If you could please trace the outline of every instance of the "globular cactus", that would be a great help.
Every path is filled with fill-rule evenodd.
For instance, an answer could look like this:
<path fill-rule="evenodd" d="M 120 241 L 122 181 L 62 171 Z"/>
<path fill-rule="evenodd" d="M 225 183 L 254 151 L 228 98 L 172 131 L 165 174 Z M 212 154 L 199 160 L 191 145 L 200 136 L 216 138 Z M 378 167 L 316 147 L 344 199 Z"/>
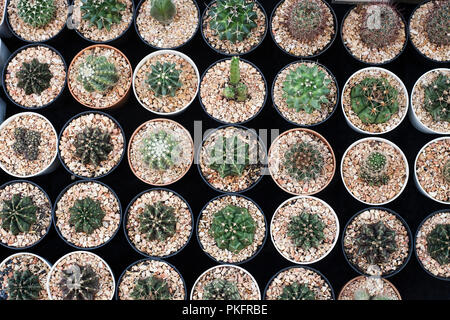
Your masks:
<path fill-rule="evenodd" d="M 322 0 L 298 0 L 292 4 L 285 18 L 287 28 L 291 36 L 301 42 L 309 43 L 314 41 L 324 30 L 327 20 L 326 10 L 320 2 Z"/>
<path fill-rule="evenodd" d="M 42 287 L 39 281 L 39 277 L 31 272 L 29 269 L 22 271 L 15 271 L 12 277 L 8 281 L 7 291 L 9 300 L 38 300 L 41 292 L 42 291 Z"/>
<path fill-rule="evenodd" d="M 374 295 L 370 294 L 370 293 L 367 288 L 360 288 L 354 291 L 354 300 L 392 300 L 392 298 L 388 296 L 384 295 L 380 295 L 376 294 Z"/>
<path fill-rule="evenodd" d="M 236 283 L 223 279 L 215 279 L 205 285 L 203 292 L 203 300 L 242 300 L 238 289 Z"/>
<path fill-rule="evenodd" d="M 173 207 L 165 205 L 163 202 L 158 202 L 151 205 L 146 205 L 144 210 L 139 216 L 140 229 L 139 229 L 140 233 L 144 234 L 147 239 L 151 241 L 164 241 L 173 236 L 176 232 L 177 218 L 175 214 L 175 210 Z"/>
<path fill-rule="evenodd" d="M 285 153 L 283 165 L 285 166 L 286 170 L 291 177 L 299 181 L 316 179 L 323 171 L 324 165 L 324 161 L 323 157 L 317 147 L 310 143 L 306 142 L 302 142 L 294 145 Z"/>
<path fill-rule="evenodd" d="M 442 170 L 442 175 L 445 181 L 450 184 L 450 159 L 444 163 Z"/>
<path fill-rule="evenodd" d="M 208 233 L 213 237 L 217 245 L 221 249 L 225 249 L 230 251 L 236 253 L 247 247 L 253 243 L 256 227 L 256 223 L 246 208 L 244 208 L 232 205 L 228 205 L 215 213 Z"/>
<path fill-rule="evenodd" d="M 234 43 L 242 41 L 247 38 L 253 29 L 257 27 L 256 18 L 257 20 L 257 14 L 254 10 L 255 2 L 251 0 L 218 0 L 209 8 L 208 13 L 210 20 L 209 27 L 218 34 L 220 40 L 228 40 Z"/>
<path fill-rule="evenodd" d="M 176 7 L 172 0 L 152 0 L 150 4 L 151 6 L 150 12 L 151 16 L 159 22 L 164 25 L 168 24 L 172 22 L 177 12 Z"/>
<path fill-rule="evenodd" d="M 111 138 L 110 134 L 106 131 L 98 127 L 87 127 L 81 132 L 76 135 L 74 142 L 75 152 L 75 156 L 81 159 L 82 164 L 90 164 L 96 167 L 103 161 L 107 159 L 109 154 L 113 150 L 113 146 L 111 142 Z"/>
<path fill-rule="evenodd" d="M 440 74 L 434 81 L 424 88 L 424 108 L 429 112 L 432 117 L 434 121 L 445 121 L 450 122 L 450 76 L 442 74 Z"/>
<path fill-rule="evenodd" d="M 116 84 L 119 79 L 119 77 L 114 63 L 110 63 L 105 56 L 88 55 L 80 65 L 78 69 L 78 75 L 77 80 L 82 84 L 84 89 L 89 92 L 104 92 L 108 90 Z"/>
<path fill-rule="evenodd" d="M 101 207 L 100 202 L 89 197 L 81 199 L 77 199 L 74 204 L 69 210 L 70 216 L 69 220 L 69 224 L 74 227 L 76 232 L 83 232 L 87 234 L 91 234 L 98 228 L 102 227 L 105 214 Z"/>
<path fill-rule="evenodd" d="M 249 144 L 237 137 L 239 136 L 228 137 L 220 136 L 210 151 L 209 167 L 214 170 L 217 171 L 222 178 L 230 176 L 241 176 L 250 162 L 249 155 L 250 155 Z"/>
<path fill-rule="evenodd" d="M 30 161 L 36 160 L 39 154 L 39 148 L 41 140 L 41 136 L 40 132 L 22 127 L 19 127 L 14 130 L 15 141 L 13 145 L 13 150 L 18 154 L 23 156 L 27 160 L 32 160 Z"/>
<path fill-rule="evenodd" d="M 230 70 L 229 84 L 225 87 L 223 91 L 223 95 L 226 99 L 239 101 L 240 102 L 244 101 L 248 99 L 248 89 L 247 85 L 241 82 L 240 75 L 240 68 L 239 66 L 240 62 L 239 57 L 231 57 Z"/>
<path fill-rule="evenodd" d="M 442 266 L 446 265 L 450 263 L 450 224 L 437 224 L 431 232 L 427 236 L 427 248 L 428 254 Z"/>
<path fill-rule="evenodd" d="M 446 0 L 441 0 L 439 1 L 434 1 L 430 2 L 431 6 L 427 14 L 425 24 L 425 28 L 429 41 L 439 46 L 446 46 L 450 44 L 450 1 Z"/>
<path fill-rule="evenodd" d="M 317 214 L 311 214 L 303 211 L 300 215 L 295 216 L 290 219 L 288 226 L 288 230 L 287 234 L 291 239 L 295 246 L 303 249 L 304 250 L 308 250 L 311 248 L 318 248 L 325 238 L 324 234 L 324 230 L 326 225 L 322 220 Z"/>
<path fill-rule="evenodd" d="M 373 151 L 367 155 L 360 165 L 359 173 L 359 177 L 365 182 L 372 186 L 378 186 L 382 185 L 387 184 L 390 178 L 387 173 L 388 165 L 388 160 L 387 156 L 383 153 L 378 151 Z"/>
<path fill-rule="evenodd" d="M 27 24 L 33 27 L 40 28 L 45 26 L 51 22 L 55 17 L 57 8 L 54 0 L 19 0 L 17 6 L 17 12 L 19 17 Z"/>
<path fill-rule="evenodd" d="M 294 282 L 294 283 L 287 285 L 283 287 L 283 290 L 281 295 L 279 295 L 278 300 L 316 300 L 315 295 L 313 291 L 305 284 L 297 282 Z"/>
<path fill-rule="evenodd" d="M 10 232 L 14 235 L 18 235 L 20 233 L 26 233 L 30 231 L 31 227 L 37 220 L 37 212 L 38 208 L 33 202 L 32 198 L 27 196 L 22 196 L 19 194 L 14 194 L 10 200 L 3 200 L 3 206 L 1 212 L 0 210 L 1 227 L 5 230 Z"/>
<path fill-rule="evenodd" d="M 355 244 L 357 248 L 357 255 L 365 258 L 369 264 L 374 265 L 385 263 L 389 258 L 391 254 L 397 250 L 396 236 L 396 232 L 388 227 L 381 221 L 369 224 L 363 224 L 358 231 L 355 240 Z"/>
<path fill-rule="evenodd" d="M 126 4 L 117 0 L 81 0 L 82 4 L 80 8 L 82 13 L 82 19 L 89 21 L 91 27 L 96 27 L 100 30 L 104 28 L 109 31 L 112 25 L 120 23 L 122 19 L 122 13 L 126 8 Z"/>
<path fill-rule="evenodd" d="M 154 93 L 156 97 L 164 96 L 168 95 L 172 97 L 176 95 L 176 91 L 183 85 L 180 79 L 181 70 L 176 68 L 177 65 L 174 63 L 166 62 L 162 63 L 158 61 L 153 65 L 151 66 L 152 72 L 147 74 L 147 78 L 145 82 L 149 85 L 150 90 Z"/>
<path fill-rule="evenodd" d="M 167 281 L 164 279 L 153 275 L 146 278 L 140 279 L 136 281 L 133 289 L 130 295 L 134 300 L 171 300 L 172 296 Z"/>
<path fill-rule="evenodd" d="M 175 159 L 178 154 L 179 150 L 178 148 L 179 144 L 171 134 L 163 130 L 152 133 L 147 137 L 142 140 L 142 144 L 140 150 L 143 157 L 143 161 L 149 165 L 152 169 L 164 171 L 172 167 L 174 164 Z"/>
<path fill-rule="evenodd" d="M 283 95 L 288 107 L 294 109 L 298 112 L 302 110 L 310 114 L 315 110 L 321 110 L 322 105 L 329 103 L 329 101 L 327 97 L 330 92 L 329 87 L 332 79 L 327 78 L 325 72 L 319 69 L 317 65 L 310 67 L 303 64 L 288 73 L 284 82 L 283 83 Z"/>
<path fill-rule="evenodd" d="M 352 108 L 362 122 L 366 124 L 375 124 L 384 123 L 390 119 L 393 114 L 397 113 L 399 109 L 398 92 L 394 87 L 390 85 L 387 79 L 367 77 L 360 82 L 354 85 L 350 94 Z"/>
<path fill-rule="evenodd" d="M 71 264 L 67 269 L 62 271 L 62 275 L 59 284 L 59 286 L 62 292 L 64 300 L 93 300 L 100 287 L 99 281 L 99 277 L 90 265 L 83 266 L 76 264 Z"/>
<path fill-rule="evenodd" d="M 38 59 L 34 58 L 30 63 L 23 61 L 21 69 L 17 72 L 16 76 L 18 80 L 17 86 L 22 89 L 24 89 L 25 95 L 36 94 L 40 95 L 42 92 L 50 87 L 50 82 L 53 76 L 50 70 L 50 65 L 47 63 L 40 63 Z"/>

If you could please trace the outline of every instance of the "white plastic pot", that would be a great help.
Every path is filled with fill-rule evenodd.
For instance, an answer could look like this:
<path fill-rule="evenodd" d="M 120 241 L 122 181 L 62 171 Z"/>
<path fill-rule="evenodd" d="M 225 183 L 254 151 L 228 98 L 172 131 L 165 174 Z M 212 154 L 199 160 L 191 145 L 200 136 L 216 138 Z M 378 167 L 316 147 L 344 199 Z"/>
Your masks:
<path fill-rule="evenodd" d="M 0 97 L 0 124 L 4 121 L 6 112 L 6 104 L 4 100 Z"/>

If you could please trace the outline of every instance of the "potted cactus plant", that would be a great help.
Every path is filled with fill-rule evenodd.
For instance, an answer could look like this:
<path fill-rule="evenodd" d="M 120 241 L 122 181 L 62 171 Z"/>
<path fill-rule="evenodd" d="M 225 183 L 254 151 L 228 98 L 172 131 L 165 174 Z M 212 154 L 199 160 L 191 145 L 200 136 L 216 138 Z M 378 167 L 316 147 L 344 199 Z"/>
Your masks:
<path fill-rule="evenodd" d="M 400 294 L 394 285 L 389 281 L 383 278 L 378 277 L 374 276 L 366 277 L 368 276 L 359 276 L 354 278 L 345 284 L 340 293 L 337 300 L 401 300 Z"/>
<path fill-rule="evenodd" d="M 207 7 L 203 14 L 201 30 L 203 38 L 210 47 L 217 52 L 226 55 L 239 55 L 251 52 L 261 44 L 267 32 L 267 16 L 262 5 L 257 0 L 213 0 Z"/>
<path fill-rule="evenodd" d="M 196 34 L 200 25 L 200 12 L 196 0 L 141 0 L 137 8 L 137 12 L 135 22 L 135 28 L 138 35 L 142 41 L 151 47 L 159 49 L 176 49 L 188 43 Z"/>
<path fill-rule="evenodd" d="M 132 68 L 131 64 L 125 55 L 117 49 L 108 45 L 98 44 L 83 49 L 76 55 L 69 66 L 68 75 L 68 86 L 73 98 L 86 107 L 97 109 L 107 109 L 120 106 L 125 102 L 128 97 L 130 91 L 132 80 Z"/>
<path fill-rule="evenodd" d="M 275 7 L 272 13 L 270 25 L 270 32 L 275 43 L 279 48 L 290 55 L 297 57 L 310 58 L 315 57 L 325 52 L 331 46 L 335 39 L 337 34 L 337 19 L 333 9 L 326 1 L 320 0 L 281 0 Z"/>

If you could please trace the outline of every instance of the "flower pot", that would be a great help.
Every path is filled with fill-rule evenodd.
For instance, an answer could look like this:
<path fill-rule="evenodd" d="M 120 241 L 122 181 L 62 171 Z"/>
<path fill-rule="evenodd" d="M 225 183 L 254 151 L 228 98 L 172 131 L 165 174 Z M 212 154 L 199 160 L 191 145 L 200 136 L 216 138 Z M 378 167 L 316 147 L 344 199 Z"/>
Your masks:
<path fill-rule="evenodd" d="M 0 125 L 1 125 L 5 118 L 6 110 L 6 104 L 4 100 L 0 97 Z"/>
<path fill-rule="evenodd" d="M 9 50 L 6 45 L 2 39 L 0 39 L 0 70 L 3 70 L 5 64 L 11 54 Z"/>
<path fill-rule="evenodd" d="M 8 27 L 7 18 L 7 1 L 3 1 L 3 8 L 0 8 L 0 17 L 1 15 L 0 24 L 0 36 L 2 39 L 7 38 L 11 38 L 13 35 L 9 29 Z"/>
<path fill-rule="evenodd" d="M 370 278 L 369 277 L 363 276 L 359 276 L 354 278 L 347 282 L 341 290 L 340 294 L 339 292 L 338 300 L 354 300 L 353 296 L 350 297 L 353 299 L 347 299 L 347 295 L 352 293 L 350 292 L 352 289 L 351 290 L 352 285 L 361 281 L 368 281 L 366 280 Z M 385 289 L 397 298 L 393 300 L 401 300 L 401 296 L 397 289 L 391 282 L 386 279 L 382 278 L 376 279 L 380 281 Z"/>

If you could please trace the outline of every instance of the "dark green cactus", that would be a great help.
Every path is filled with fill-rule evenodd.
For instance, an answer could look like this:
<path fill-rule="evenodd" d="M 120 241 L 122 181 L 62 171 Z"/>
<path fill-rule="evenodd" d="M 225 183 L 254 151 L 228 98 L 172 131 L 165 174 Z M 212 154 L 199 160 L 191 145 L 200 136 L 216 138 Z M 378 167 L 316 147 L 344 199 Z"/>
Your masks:
<path fill-rule="evenodd" d="M 230 176 L 241 176 L 250 162 L 249 155 L 250 155 L 249 144 L 243 141 L 236 136 L 228 137 L 221 136 L 217 140 L 215 144 L 210 151 L 209 167 L 214 170 L 217 171 L 222 178 Z"/>
<path fill-rule="evenodd" d="M 109 153 L 113 150 L 113 146 L 111 142 L 111 138 L 110 134 L 106 131 L 98 127 L 87 127 L 81 132 L 77 134 L 74 141 L 75 151 L 75 155 L 81 159 L 82 164 L 90 164 L 94 166 L 94 167 L 98 167 L 101 161 L 108 159 Z"/>
<path fill-rule="evenodd" d="M 223 95 L 226 99 L 239 101 L 240 102 L 244 101 L 248 99 L 248 87 L 241 81 L 240 76 L 240 71 L 239 64 L 240 62 L 239 57 L 231 57 L 229 84 L 225 87 L 223 91 Z"/>
<path fill-rule="evenodd" d="M 153 132 L 147 137 L 142 140 L 142 144 L 140 150 L 143 157 L 143 161 L 149 165 L 153 169 L 160 170 L 164 171 L 170 168 L 174 165 L 175 158 L 179 155 L 179 144 L 172 135 L 167 132 L 163 130 L 157 132 Z"/>
<path fill-rule="evenodd" d="M 176 7 L 172 0 L 152 0 L 151 3 L 151 7 L 150 12 L 151 16 L 162 24 L 168 24 L 172 22 L 177 12 Z"/>
<path fill-rule="evenodd" d="M 297 282 L 294 282 L 294 283 L 287 285 L 283 287 L 283 291 L 281 295 L 279 295 L 278 300 L 315 300 L 315 293 L 305 284 Z"/>
<path fill-rule="evenodd" d="M 167 281 L 164 279 L 153 275 L 146 278 L 140 279 L 136 281 L 133 289 L 130 295 L 134 300 L 171 300 L 172 296 Z"/>
<path fill-rule="evenodd" d="M 12 277 L 8 281 L 7 291 L 9 300 L 38 300 L 41 292 L 42 291 L 42 287 L 39 281 L 39 277 L 31 272 L 31 271 L 27 269 L 24 271 L 15 271 Z"/>
<path fill-rule="evenodd" d="M 446 161 L 442 169 L 442 174 L 444 178 L 445 181 L 450 184 L 450 159 Z"/>
<path fill-rule="evenodd" d="M 158 202 L 152 205 L 146 205 L 144 211 L 139 215 L 140 229 L 139 228 L 140 233 L 144 234 L 148 240 L 153 241 L 164 241 L 173 236 L 176 232 L 177 219 L 174 208 L 166 205 L 162 202 Z"/>
<path fill-rule="evenodd" d="M 122 13 L 126 8 L 126 4 L 117 0 L 81 0 L 82 4 L 80 9 L 82 13 L 82 19 L 89 21 L 91 27 L 96 27 L 100 30 L 104 28 L 109 31 L 112 25 L 120 23 L 122 19 Z"/>
<path fill-rule="evenodd" d="M 321 0 L 298 0 L 292 4 L 285 19 L 287 27 L 291 36 L 301 42 L 305 42 L 309 43 L 314 41 L 317 37 L 323 33 L 327 20 L 327 16 L 322 3 L 321 5 Z"/>
<path fill-rule="evenodd" d="M 241 300 L 241 295 L 240 297 L 239 291 L 235 282 L 233 282 L 223 279 L 215 279 L 205 285 L 204 289 L 203 298 L 205 300 Z"/>
<path fill-rule="evenodd" d="M 390 178 L 387 173 L 388 165 L 388 158 L 383 152 L 373 151 L 364 159 L 360 165 L 359 174 L 360 178 L 371 186 L 378 186 L 382 185 L 387 184 Z"/>
<path fill-rule="evenodd" d="M 429 41 L 439 46 L 446 46 L 450 44 L 450 1 L 446 0 L 442 0 L 438 1 L 434 1 L 430 2 L 431 6 L 427 15 L 427 20 L 425 23 L 425 28 Z"/>
<path fill-rule="evenodd" d="M 246 208 L 239 207 L 232 205 L 228 205 L 215 213 L 208 233 L 213 237 L 216 243 L 219 248 L 228 250 L 234 253 L 238 252 L 252 244 L 254 239 L 256 228 L 256 223 Z"/>
<path fill-rule="evenodd" d="M 54 0 L 19 0 L 17 4 L 17 12 L 20 18 L 27 24 L 33 27 L 40 28 L 45 26 L 51 22 L 55 18 L 57 9 L 56 5 Z"/>
<path fill-rule="evenodd" d="M 450 263 L 450 224 L 437 224 L 431 232 L 427 236 L 427 250 L 429 255 L 441 265 L 446 265 Z"/>
<path fill-rule="evenodd" d="M 74 204 L 69 210 L 70 215 L 69 224 L 74 227 L 76 232 L 83 232 L 87 234 L 91 234 L 98 228 L 102 227 L 105 214 L 101 207 L 100 202 L 88 197 L 81 199 L 77 199 Z"/>
<path fill-rule="evenodd" d="M 114 64 L 109 62 L 105 56 L 88 55 L 80 65 L 78 69 L 78 74 L 77 81 L 81 83 L 86 91 L 91 92 L 104 92 L 108 90 L 116 84 L 119 79 L 118 73 Z"/>
<path fill-rule="evenodd" d="M 323 157 L 320 152 L 315 146 L 310 143 L 306 142 L 302 142 L 294 145 L 285 153 L 283 165 L 284 165 L 289 175 L 293 178 L 299 181 L 315 179 L 322 173 L 324 165 L 324 161 Z"/>
<path fill-rule="evenodd" d="M 354 295 L 354 300 L 392 300 L 392 298 L 384 295 L 373 295 L 369 293 L 368 289 L 364 288 L 360 288 L 360 289 L 355 290 Z"/>
<path fill-rule="evenodd" d="M 288 230 L 287 234 L 291 239 L 295 246 L 303 249 L 304 250 L 308 250 L 312 247 L 315 248 L 319 247 L 325 238 L 324 234 L 324 230 L 326 225 L 318 215 L 305 212 L 303 212 L 299 215 L 295 216 L 290 219 L 288 226 Z"/>
<path fill-rule="evenodd" d="M 352 109 L 358 116 L 363 123 L 372 124 L 384 123 L 390 119 L 393 114 L 397 113 L 399 109 L 398 92 L 385 78 L 375 78 L 367 77 L 360 82 L 354 85 L 350 94 Z"/>
<path fill-rule="evenodd" d="M 17 72 L 16 76 L 18 80 L 17 86 L 22 89 L 24 89 L 25 95 L 36 94 L 40 95 L 42 92 L 50 87 L 50 82 L 53 76 L 50 70 L 50 65 L 47 63 L 40 63 L 38 59 L 34 58 L 30 63 L 24 62 L 23 61 L 21 69 Z"/>
<path fill-rule="evenodd" d="M 62 292 L 64 300 L 93 300 L 96 294 L 100 288 L 100 281 L 99 277 L 90 265 L 84 266 L 76 264 L 71 264 L 67 269 L 62 271 L 62 276 L 60 281 L 59 286 Z"/>
<path fill-rule="evenodd" d="M 424 107 L 431 115 L 434 121 L 445 121 L 450 122 L 450 76 L 442 74 L 439 75 L 432 83 L 425 87 Z"/>
<path fill-rule="evenodd" d="M 23 156 L 27 160 L 33 161 L 37 159 L 39 152 L 39 148 L 41 140 L 41 136 L 40 132 L 32 130 L 22 127 L 17 127 L 14 132 L 15 137 L 15 141 L 13 145 L 13 150 L 18 154 Z"/>
<path fill-rule="evenodd" d="M 3 200 L 3 206 L 1 212 L 0 210 L 1 227 L 5 230 L 10 232 L 14 235 L 18 235 L 20 233 L 26 233 L 30 231 L 32 226 L 37 220 L 37 212 L 38 208 L 33 202 L 32 198 L 27 196 L 22 196 L 19 194 L 14 194 L 10 200 Z"/>
<path fill-rule="evenodd" d="M 180 80 L 180 75 L 182 71 L 180 69 L 176 69 L 177 65 L 174 63 L 166 62 L 162 63 L 158 61 L 150 67 L 152 69 L 151 73 L 147 73 L 147 78 L 145 82 L 149 85 L 150 90 L 154 93 L 156 97 L 165 96 L 169 95 L 173 97 L 176 95 L 176 91 L 182 86 L 182 82 Z"/>

